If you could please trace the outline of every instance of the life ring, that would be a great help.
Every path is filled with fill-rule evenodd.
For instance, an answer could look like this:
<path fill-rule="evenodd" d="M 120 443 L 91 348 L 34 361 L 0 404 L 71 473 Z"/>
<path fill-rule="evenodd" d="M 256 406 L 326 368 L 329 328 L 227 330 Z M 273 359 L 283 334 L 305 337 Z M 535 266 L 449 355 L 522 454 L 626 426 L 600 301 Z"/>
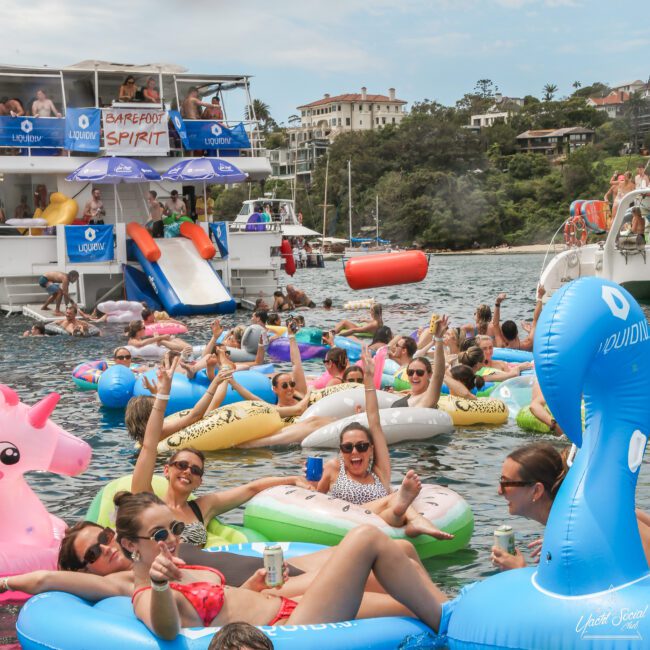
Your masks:
<path fill-rule="evenodd" d="M 105 360 L 95 360 L 97 361 L 82 362 L 73 369 L 72 374 L 73 381 L 78 388 L 83 391 L 93 390 L 97 390 L 99 379 L 104 371 L 108 368 L 108 362 Z"/>
<path fill-rule="evenodd" d="M 587 241 L 587 228 L 585 220 L 581 217 L 576 217 L 573 221 L 575 225 L 575 237 L 577 246 L 584 246 Z"/>
<path fill-rule="evenodd" d="M 62 335 L 73 336 L 65 328 L 56 322 L 50 322 L 45 325 L 45 331 L 49 334 Z M 90 323 L 87 323 L 87 332 L 81 336 L 86 337 L 98 336 L 100 334 L 100 330 L 97 327 Z"/>
<path fill-rule="evenodd" d="M 576 235 L 576 227 L 573 218 L 571 218 L 566 220 L 564 227 L 564 241 L 567 246 L 574 246 L 577 244 Z"/>
<path fill-rule="evenodd" d="M 188 333 L 188 330 L 186 326 L 180 323 L 160 321 L 145 326 L 145 336 L 168 335 L 176 335 Z"/>
<path fill-rule="evenodd" d="M 452 420 L 455 425 L 502 424 L 507 421 L 509 414 L 508 408 L 504 402 L 495 398 L 479 398 L 472 400 L 449 395 L 440 397 L 438 405 L 439 409 L 449 414 Z"/>
<path fill-rule="evenodd" d="M 374 525 L 394 539 L 407 539 L 412 542 L 420 557 L 425 558 L 457 551 L 468 544 L 473 530 L 473 515 L 467 502 L 457 493 L 450 489 L 438 485 L 424 484 L 420 493 L 413 503 L 414 508 L 439 528 L 454 535 L 452 540 L 440 540 L 424 535 L 409 539 L 402 528 L 395 528 L 386 524 L 382 518 L 365 508 L 325 494 L 291 486 L 279 486 L 265 490 L 251 499 L 245 507 L 244 525 L 253 528 L 272 540 L 298 541 L 332 545 L 338 544 L 348 531 L 360 525 L 367 524 Z"/>
<path fill-rule="evenodd" d="M 450 415 L 442 410 L 434 409 L 413 407 L 415 408 L 393 408 L 381 409 L 379 413 L 381 426 L 388 444 L 395 444 L 403 441 L 426 440 L 440 434 L 453 433 L 453 424 Z M 349 424 L 356 422 L 366 427 L 368 426 L 367 413 L 360 413 L 351 415 L 321 427 L 307 436 L 301 443 L 303 447 L 311 447 L 335 449 L 339 447 L 341 431 Z"/>

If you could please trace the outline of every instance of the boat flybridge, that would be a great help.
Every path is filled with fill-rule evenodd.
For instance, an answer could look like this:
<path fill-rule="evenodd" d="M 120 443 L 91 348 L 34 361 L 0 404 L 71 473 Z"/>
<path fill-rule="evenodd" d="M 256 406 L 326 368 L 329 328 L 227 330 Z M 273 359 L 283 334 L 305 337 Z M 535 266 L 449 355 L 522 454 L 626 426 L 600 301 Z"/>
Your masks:
<path fill-rule="evenodd" d="M 173 164 L 202 155 L 231 162 L 253 182 L 269 177 L 271 169 L 262 144 L 250 92 L 250 76 L 193 73 L 178 65 L 164 64 L 130 65 L 91 60 L 60 68 L 0 65 L 0 96 L 14 99 L 9 106 L 15 115 L 0 115 L 0 222 L 3 215 L 9 223 L 0 223 L 0 307 L 9 313 L 20 312 L 46 317 L 37 307 L 46 298 L 37 278 L 48 271 L 78 270 L 80 277 L 73 290 L 78 302 L 90 309 L 101 300 L 124 297 L 140 300 L 162 301 L 162 294 L 171 292 L 182 304 L 184 295 L 198 301 L 198 309 L 176 313 L 211 313 L 234 307 L 233 299 L 251 301 L 260 296 L 271 296 L 279 284 L 281 228 L 273 224 L 262 232 L 247 232 L 228 222 L 212 222 L 212 215 L 205 216 L 204 185 L 215 181 L 176 181 L 160 180 L 120 183 L 106 179 L 89 182 L 70 182 L 65 178 L 85 163 L 110 155 L 143 160 L 162 176 Z M 219 243 L 217 256 L 200 265 L 193 245 L 159 240 L 161 250 L 175 249 L 168 261 L 170 272 L 163 292 L 139 267 L 126 226 L 128 222 L 146 223 L 148 216 L 147 191 L 154 190 L 163 204 L 176 189 L 201 229 Z M 90 223 L 84 208 L 98 189 L 104 206 L 103 224 Z M 216 275 L 224 291 L 200 293 L 196 285 L 216 285 L 212 277 L 197 283 L 196 269 Z M 43 110 L 40 117 L 31 117 L 34 101 L 44 97 L 52 102 L 54 110 Z M 99 227 L 111 227 L 110 244 L 97 256 Z M 205 113 L 188 113 L 186 99 L 192 95 L 205 105 L 197 110 L 214 109 Z M 137 90 L 126 102 L 119 91 L 129 77 L 134 79 Z M 12 218 L 29 218 L 46 217 L 47 227 L 30 227 L 44 222 L 12 222 Z M 215 112 L 213 98 L 218 98 L 221 113 Z M 144 87 L 154 90 L 145 101 Z M 139 273 L 138 281 L 130 282 L 128 276 Z"/>
<path fill-rule="evenodd" d="M 650 213 L 650 192 L 646 189 L 639 189 L 629 193 L 621 200 L 604 240 L 596 243 L 581 246 L 573 245 L 557 254 L 546 264 L 549 254 L 547 253 L 540 281 L 549 297 L 565 284 L 580 277 L 593 276 L 609 279 L 623 286 L 638 300 L 650 300 L 650 245 L 645 242 L 649 230 L 646 224 L 646 237 L 630 233 L 631 209 L 639 206 L 645 219 Z"/>

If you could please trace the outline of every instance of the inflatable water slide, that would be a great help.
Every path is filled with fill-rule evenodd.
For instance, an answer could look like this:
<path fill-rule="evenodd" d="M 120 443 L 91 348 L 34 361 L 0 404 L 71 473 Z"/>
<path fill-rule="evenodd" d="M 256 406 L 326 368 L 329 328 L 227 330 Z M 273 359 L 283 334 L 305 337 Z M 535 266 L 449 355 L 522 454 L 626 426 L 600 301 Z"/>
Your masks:
<path fill-rule="evenodd" d="M 236 303 L 209 262 L 216 254 L 215 247 L 201 227 L 195 224 L 187 222 L 180 226 L 181 237 L 153 239 L 147 230 L 141 224 L 129 223 L 126 231 L 133 242 L 133 252 L 158 300 L 162 306 L 171 316 L 220 313 L 233 313 L 236 308 Z"/>

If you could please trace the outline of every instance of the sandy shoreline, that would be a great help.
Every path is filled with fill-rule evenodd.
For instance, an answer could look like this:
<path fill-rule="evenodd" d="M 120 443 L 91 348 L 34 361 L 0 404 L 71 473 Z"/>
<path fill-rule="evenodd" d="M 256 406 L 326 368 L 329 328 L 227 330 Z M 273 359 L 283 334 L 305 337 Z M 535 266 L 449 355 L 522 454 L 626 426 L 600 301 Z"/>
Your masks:
<path fill-rule="evenodd" d="M 517 254 L 545 254 L 550 246 L 547 244 L 533 244 L 528 245 L 508 247 L 492 248 L 473 249 L 458 251 L 431 251 L 436 255 L 494 255 Z"/>

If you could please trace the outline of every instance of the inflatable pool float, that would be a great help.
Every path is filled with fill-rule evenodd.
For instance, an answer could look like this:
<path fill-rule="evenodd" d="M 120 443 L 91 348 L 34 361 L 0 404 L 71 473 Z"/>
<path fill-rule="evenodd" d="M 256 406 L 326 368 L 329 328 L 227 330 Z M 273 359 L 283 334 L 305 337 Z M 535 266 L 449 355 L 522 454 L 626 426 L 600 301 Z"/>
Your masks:
<path fill-rule="evenodd" d="M 0 528 L 0 576 L 11 576 L 41 569 L 55 570 L 59 546 L 66 528 L 65 522 L 49 513 L 25 480 L 23 474 L 29 471 L 46 471 L 69 476 L 74 476 L 84 471 L 90 462 L 92 451 L 87 443 L 65 431 L 49 418 L 59 400 L 59 394 L 52 393 L 31 407 L 21 402 L 17 394 L 6 385 L 0 383 L 0 428 L 3 439 L 0 443 L 0 458 L 2 470 L 0 474 L 0 513 L 4 523 Z M 0 600 L 21 600 L 29 596 L 16 592 L 0 593 Z"/>
<path fill-rule="evenodd" d="M 495 347 L 493 350 L 492 359 L 509 363 L 516 363 L 533 362 L 533 353 L 529 351 L 509 348 L 503 348 Z"/>
<path fill-rule="evenodd" d="M 334 342 L 335 346 L 345 350 L 349 359 L 350 363 L 354 363 L 360 359 L 362 351 L 362 346 L 359 342 L 349 338 L 339 335 L 334 337 Z"/>
<path fill-rule="evenodd" d="M 441 434 L 454 432 L 451 416 L 442 410 L 412 407 L 414 408 L 389 408 L 380 410 L 380 422 L 388 444 L 395 444 L 402 441 L 425 440 Z M 314 447 L 338 449 L 340 441 L 340 434 L 344 427 L 353 422 L 357 422 L 365 427 L 369 426 L 366 412 L 346 417 L 319 428 L 307 436 L 301 443 L 303 447 Z"/>
<path fill-rule="evenodd" d="M 136 375 L 131 369 L 116 363 L 99 374 L 97 385 L 98 397 L 103 406 L 110 408 L 125 408 L 134 393 L 134 389 L 136 382 Z"/>
<path fill-rule="evenodd" d="M 251 353 L 244 349 L 226 346 L 226 351 L 231 361 L 236 363 L 241 362 L 250 362 L 256 360 L 256 355 Z"/>
<path fill-rule="evenodd" d="M 179 323 L 160 321 L 145 326 L 145 336 L 168 335 L 175 335 L 184 334 L 188 332 L 187 326 Z"/>
<path fill-rule="evenodd" d="M 296 342 L 317 346 L 322 346 L 323 329 L 312 327 L 303 327 L 296 332 L 295 336 Z"/>
<path fill-rule="evenodd" d="M 72 336 L 67 330 L 56 322 L 50 322 L 45 325 L 45 331 L 50 334 Z M 88 337 L 97 336 L 100 334 L 100 330 L 97 327 L 90 323 L 87 323 L 87 333 L 83 334 L 83 337 Z"/>
<path fill-rule="evenodd" d="M 130 346 L 132 345 L 121 346 L 130 351 L 133 358 L 140 358 L 146 360 L 151 360 L 156 361 L 161 360 L 168 349 L 157 344 L 148 344 L 140 347 Z"/>
<path fill-rule="evenodd" d="M 97 390 L 99 381 L 102 374 L 108 367 L 108 362 L 105 360 L 96 360 L 94 361 L 82 362 L 73 369 L 72 374 L 73 381 L 78 388 L 83 391 Z"/>
<path fill-rule="evenodd" d="M 374 298 L 369 299 L 354 300 L 346 302 L 343 306 L 344 309 L 349 310 L 356 310 L 369 309 L 376 303 Z"/>
<path fill-rule="evenodd" d="M 48 223 L 46 219 L 40 218 L 11 218 L 4 223 L 9 226 L 24 228 L 40 228 L 47 227 Z"/>
<path fill-rule="evenodd" d="M 491 397 L 479 398 L 473 400 L 447 395 L 442 395 L 438 403 L 438 409 L 442 410 L 450 415 L 454 425 L 462 425 L 464 426 L 482 424 L 489 424 L 496 425 L 505 423 L 508 419 L 509 413 L 508 408 L 503 401 Z"/>
<path fill-rule="evenodd" d="M 497 384 L 491 393 L 491 397 L 500 400 L 506 404 L 509 412 L 509 417 L 515 419 L 522 408 L 529 405 L 532 399 L 532 388 L 535 380 L 534 376 L 528 375 L 515 377 Z"/>
<path fill-rule="evenodd" d="M 103 526 L 115 527 L 115 507 L 113 501 L 114 495 L 123 490 L 131 491 L 132 475 L 125 475 L 109 482 L 96 494 L 85 515 L 85 519 Z M 259 541 L 267 540 L 263 535 L 245 527 L 233 525 L 223 525 L 216 516 L 207 524 L 208 536 L 206 546 L 208 547 Z M 160 498 L 164 498 L 168 488 L 168 481 L 163 476 L 153 475 L 152 484 L 154 491 Z"/>
<path fill-rule="evenodd" d="M 525 431 L 529 432 L 547 434 L 551 433 L 550 428 L 536 417 L 530 410 L 530 406 L 524 406 L 519 412 L 516 417 L 516 422 L 519 427 Z"/>
<path fill-rule="evenodd" d="M 357 413 L 357 408 L 365 409 L 365 391 L 362 384 L 354 383 L 344 383 L 318 390 L 312 392 L 312 403 L 298 419 L 299 422 L 315 416 L 323 417 L 338 418 L 346 417 Z M 377 391 L 379 409 L 389 408 L 398 398 L 395 394 L 384 391 Z M 317 400 L 313 398 L 317 395 L 321 398 Z"/>
<path fill-rule="evenodd" d="M 425 484 L 413 504 L 415 508 L 440 529 L 455 535 L 452 540 L 439 540 L 429 536 L 421 535 L 415 538 L 406 537 L 403 528 L 395 528 L 388 525 L 382 519 L 365 508 L 328 495 L 292 486 L 279 486 L 265 490 L 251 499 L 245 507 L 244 523 L 265 535 L 271 540 L 309 542 L 331 546 L 339 543 L 349 530 L 363 524 L 374 525 L 394 539 L 407 539 L 412 542 L 421 559 L 454 552 L 468 545 L 473 531 L 474 519 L 469 505 L 459 494 L 445 487 Z"/>
<path fill-rule="evenodd" d="M 290 361 L 290 342 L 288 337 L 279 337 L 270 341 L 267 350 L 268 355 L 272 358 L 282 361 Z M 329 348 L 321 344 L 315 345 L 309 343 L 297 342 L 301 359 L 306 360 L 317 358 L 323 358 Z"/>
<path fill-rule="evenodd" d="M 197 422 L 173 434 L 158 444 L 158 452 L 161 453 L 191 447 L 204 451 L 212 451 L 234 447 L 240 444 L 274 434 L 283 427 L 283 422 L 274 406 L 264 402 L 254 401 L 243 401 L 238 403 L 220 407 L 210 412 Z M 169 417 L 176 418 L 187 412 L 181 412 Z"/>
<path fill-rule="evenodd" d="M 635 491 L 647 441 L 649 416 L 648 397 L 650 390 L 650 334 L 645 314 L 630 294 L 618 284 L 595 277 L 584 277 L 565 285 L 553 295 L 540 315 L 535 336 L 535 365 L 542 392 L 557 421 L 578 452 L 554 500 L 544 533 L 539 566 L 504 572 L 476 584 L 453 602 L 447 633 L 452 642 L 509 648 L 551 648 L 596 650 L 602 648 L 646 648 L 650 634 L 650 574 L 635 515 Z M 584 434 L 581 425 L 581 399 L 584 395 L 586 422 Z"/>
<path fill-rule="evenodd" d="M 146 650 L 206 650 L 219 627 L 183 628 L 175 641 L 163 641 L 155 636 L 135 617 L 130 599 L 126 597 L 112 597 L 94 604 L 73 595 L 61 592 L 49 592 L 31 598 L 21 610 L 16 625 L 18 638 L 23 650 L 108 650 L 139 648 Z M 306 650 L 313 647 L 322 650 L 352 650 L 372 648 L 378 650 L 413 649 L 429 647 L 426 643 L 435 636 L 429 627 L 416 619 L 404 617 L 390 617 L 308 625 L 261 626 L 261 630 L 271 639 L 276 650 Z M 230 545 L 217 550 L 209 549 L 206 553 L 223 551 L 258 557 L 263 554 L 264 543 Z M 316 551 L 323 547 L 317 545 L 288 542 L 281 544 L 285 560 Z"/>
<path fill-rule="evenodd" d="M 287 328 L 286 326 L 282 326 L 266 325 L 266 329 L 278 336 L 285 336 L 287 333 Z"/>
<path fill-rule="evenodd" d="M 122 300 L 118 301 L 108 301 L 102 302 L 97 305 L 97 309 L 107 316 L 106 321 L 109 323 L 128 323 L 135 320 L 140 320 L 144 307 L 142 303 L 135 301 Z"/>

